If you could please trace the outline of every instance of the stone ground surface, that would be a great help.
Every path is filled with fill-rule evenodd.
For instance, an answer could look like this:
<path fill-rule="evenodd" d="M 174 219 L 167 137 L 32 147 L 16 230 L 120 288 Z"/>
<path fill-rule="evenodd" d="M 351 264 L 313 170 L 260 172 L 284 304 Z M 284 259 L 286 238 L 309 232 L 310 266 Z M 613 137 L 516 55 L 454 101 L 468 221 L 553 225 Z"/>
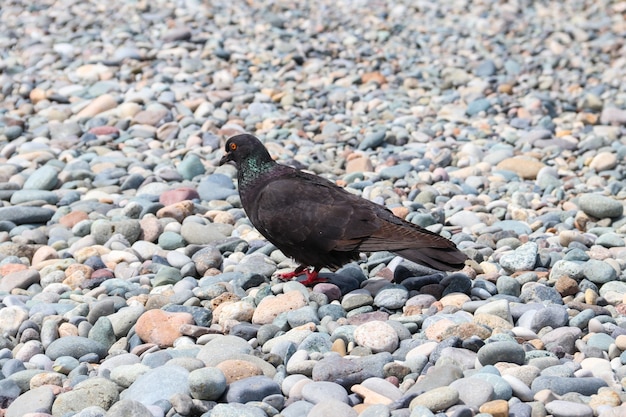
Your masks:
<path fill-rule="evenodd" d="M 626 415 L 626 216 L 626 1 L 515 2 L 327 1 L 308 2 L 155 0 L 93 2 L 12 0 L 3 2 L 0 15 L 0 414 L 9 417 L 79 416 L 422 417 L 438 416 L 613 417 Z M 225 138 L 242 131 L 258 135 L 279 161 L 312 171 L 388 208 L 399 216 L 451 238 L 469 258 L 464 270 L 446 275 L 401 260 L 388 253 L 364 254 L 361 261 L 325 275 L 329 281 L 309 289 L 297 282 L 280 282 L 274 275 L 296 266 L 254 230 L 241 208 L 233 166 L 217 167 Z"/>

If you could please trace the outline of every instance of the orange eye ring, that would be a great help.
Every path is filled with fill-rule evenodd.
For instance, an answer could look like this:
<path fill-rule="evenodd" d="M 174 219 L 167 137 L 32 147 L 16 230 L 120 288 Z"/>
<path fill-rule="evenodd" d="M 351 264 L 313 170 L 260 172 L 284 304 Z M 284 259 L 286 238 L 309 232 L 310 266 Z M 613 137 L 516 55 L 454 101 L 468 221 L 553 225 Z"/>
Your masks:
<path fill-rule="evenodd" d="M 229 147 L 231 151 L 235 151 L 237 148 L 238 147 L 236 143 L 231 143 L 229 146 Z"/>

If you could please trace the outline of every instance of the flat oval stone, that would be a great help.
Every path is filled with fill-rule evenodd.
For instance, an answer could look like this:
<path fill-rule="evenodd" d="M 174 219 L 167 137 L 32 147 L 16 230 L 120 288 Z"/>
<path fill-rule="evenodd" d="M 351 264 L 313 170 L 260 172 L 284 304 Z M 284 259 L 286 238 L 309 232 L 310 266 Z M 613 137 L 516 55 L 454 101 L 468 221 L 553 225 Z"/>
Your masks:
<path fill-rule="evenodd" d="M 494 342 L 485 344 L 478 352 L 478 360 L 483 365 L 493 365 L 499 362 L 503 362 L 514 363 L 519 365 L 523 365 L 525 361 L 525 352 L 521 345 L 514 342 L 501 341 L 503 342 Z"/>
<path fill-rule="evenodd" d="M 100 359 L 106 356 L 107 352 L 106 347 L 99 342 L 80 336 L 65 336 L 57 339 L 50 343 L 46 349 L 46 354 L 50 359 L 55 360 L 62 356 L 70 356 L 78 359 L 79 358 L 87 354 L 92 353 L 96 354 Z"/>
<path fill-rule="evenodd" d="M 260 401 L 269 395 L 277 394 L 281 393 L 280 385 L 270 378 L 265 376 L 254 376 L 233 382 L 229 386 L 226 395 L 226 400 L 230 403 L 236 402 L 239 403 L 246 403 L 252 401 Z"/>

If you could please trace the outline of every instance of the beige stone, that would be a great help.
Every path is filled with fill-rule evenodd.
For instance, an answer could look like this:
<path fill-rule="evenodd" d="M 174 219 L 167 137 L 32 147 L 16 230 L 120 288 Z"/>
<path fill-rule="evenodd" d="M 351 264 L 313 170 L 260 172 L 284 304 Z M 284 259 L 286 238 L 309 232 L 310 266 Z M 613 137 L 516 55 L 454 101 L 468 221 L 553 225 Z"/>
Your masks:
<path fill-rule="evenodd" d="M 179 312 L 173 313 L 155 309 L 144 312 L 137 321 L 135 329 L 138 336 L 146 343 L 153 343 L 162 348 L 167 347 L 171 347 L 176 339 L 182 335 L 180 328 L 182 324 L 193 324 L 194 320 L 191 314 L 183 312 Z"/>
<path fill-rule="evenodd" d="M 227 383 L 230 384 L 233 382 L 250 377 L 259 375 L 263 375 L 263 371 L 257 366 L 249 361 L 233 359 L 231 360 L 226 360 L 216 365 L 216 368 L 220 369 L 226 378 Z"/>
<path fill-rule="evenodd" d="M 496 168 L 504 170 L 512 171 L 519 175 L 523 179 L 536 179 L 538 173 L 545 165 L 545 164 L 534 158 L 522 156 L 517 156 L 505 159 L 497 164 Z"/>
<path fill-rule="evenodd" d="M 281 313 L 297 309 L 306 305 L 306 300 L 304 296 L 300 291 L 294 290 L 284 294 L 280 294 L 274 297 L 269 296 L 262 299 L 255 311 L 252 318 L 252 323 L 257 324 L 269 324 Z"/>
<path fill-rule="evenodd" d="M 494 417 L 508 417 L 509 413 L 509 409 L 508 402 L 504 400 L 496 400 L 485 403 L 478 409 L 482 413 L 486 413 L 490 414 Z"/>
<path fill-rule="evenodd" d="M 103 94 L 93 100 L 78 113 L 76 117 L 83 118 L 90 118 L 95 116 L 99 114 L 112 109 L 118 105 L 116 98 L 109 94 Z"/>

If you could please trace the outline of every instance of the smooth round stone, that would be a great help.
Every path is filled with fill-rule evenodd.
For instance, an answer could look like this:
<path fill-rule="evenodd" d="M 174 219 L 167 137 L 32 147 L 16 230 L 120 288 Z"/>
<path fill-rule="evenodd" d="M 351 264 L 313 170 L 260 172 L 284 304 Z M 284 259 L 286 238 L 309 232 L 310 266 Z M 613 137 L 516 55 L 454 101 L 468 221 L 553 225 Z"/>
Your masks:
<path fill-rule="evenodd" d="M 578 203 L 581 209 L 588 215 L 599 219 L 608 218 L 615 218 L 623 215 L 624 209 L 623 205 L 620 201 L 610 197 L 595 193 L 582 194 L 578 199 Z"/>
<path fill-rule="evenodd" d="M 192 153 L 190 153 L 178 164 L 177 169 L 184 179 L 190 180 L 199 175 L 203 175 L 205 172 L 205 168 L 202 162 L 198 156 Z"/>
<path fill-rule="evenodd" d="M 358 413 L 349 405 L 340 401 L 334 400 L 330 400 L 321 402 L 313 406 L 307 415 L 307 417 L 326 417 L 332 415 L 338 417 L 357 417 Z"/>
<path fill-rule="evenodd" d="M 162 400 L 169 400 L 174 394 L 182 394 L 189 395 L 190 391 L 189 386 L 189 371 L 181 366 L 173 365 L 163 365 L 150 370 L 137 378 L 130 387 L 121 393 L 120 398 L 123 400 L 132 400 L 140 402 L 145 405 L 151 405 Z M 164 385 L 163 381 L 169 381 Z"/>
<path fill-rule="evenodd" d="M 474 311 L 474 315 L 484 314 L 488 314 L 496 316 L 501 318 L 507 321 L 512 323 L 513 321 L 510 310 L 508 301 L 504 299 L 500 300 L 491 301 L 480 306 Z"/>
<path fill-rule="evenodd" d="M 168 304 L 161 309 L 167 312 L 185 312 L 191 314 L 194 320 L 194 323 L 199 326 L 210 327 L 212 318 L 212 311 L 203 307 L 172 304 Z"/>
<path fill-rule="evenodd" d="M 612 281 L 606 283 L 602 285 L 599 292 L 601 296 L 605 297 L 611 293 L 615 293 L 619 295 L 626 295 L 626 282 L 618 281 Z"/>
<path fill-rule="evenodd" d="M 447 221 L 452 225 L 456 226 L 467 227 L 471 227 L 477 224 L 481 223 L 480 217 L 476 214 L 470 211 L 463 210 L 453 214 L 452 216 L 448 217 Z"/>
<path fill-rule="evenodd" d="M 319 352 L 324 353 L 330 351 L 332 346 L 332 343 L 330 339 L 330 336 L 324 333 L 319 333 L 315 332 L 307 336 L 298 346 L 298 350 L 305 350 L 310 353 L 311 352 Z"/>
<path fill-rule="evenodd" d="M 30 358 L 29 363 L 34 366 L 38 369 L 40 369 L 48 371 L 52 371 L 53 369 L 53 361 L 45 355 L 43 354 L 36 354 Z"/>
<path fill-rule="evenodd" d="M 382 129 L 377 131 L 367 134 L 360 143 L 358 147 L 361 150 L 365 150 L 370 148 L 372 149 L 376 148 L 384 143 L 384 141 L 386 134 L 385 130 Z M 399 177 L 403 177 L 403 175 Z"/>
<path fill-rule="evenodd" d="M 583 273 L 584 263 L 576 260 L 558 260 L 553 266 L 550 272 L 550 280 L 556 280 L 562 276 L 567 276 L 575 280 L 579 280 L 583 277 Z"/>
<path fill-rule="evenodd" d="M 26 180 L 22 188 L 25 190 L 53 190 L 58 182 L 58 170 L 54 167 L 50 165 L 44 165 L 33 172 Z"/>
<path fill-rule="evenodd" d="M 109 378 L 117 384 L 122 387 L 127 388 L 131 386 L 139 377 L 148 372 L 151 368 L 146 365 L 138 363 L 123 365 L 118 365 L 110 370 Z M 104 370 L 102 374 L 105 374 Z"/>
<path fill-rule="evenodd" d="M 111 323 L 116 337 L 120 337 L 128 334 L 128 332 L 132 326 L 136 323 L 139 317 L 143 314 L 145 310 L 143 306 L 133 306 L 121 308 L 116 312 L 107 316 Z M 132 291 L 132 287 L 126 286 L 122 286 L 124 293 Z M 106 283 L 114 280 L 104 281 Z"/>
<path fill-rule="evenodd" d="M 544 334 L 541 339 L 545 346 L 545 349 L 552 352 L 561 351 L 572 354 L 575 354 L 575 342 L 580 339 L 582 332 L 579 327 L 560 327 Z"/>
<path fill-rule="evenodd" d="M 267 413 L 261 408 L 250 405 L 234 403 L 224 404 L 220 403 L 211 409 L 211 417 L 267 417 Z"/>
<path fill-rule="evenodd" d="M 508 383 L 512 390 L 513 396 L 525 402 L 532 401 L 534 397 L 532 391 L 527 384 L 518 378 L 512 375 L 502 375 L 502 378 Z"/>
<path fill-rule="evenodd" d="M 518 236 L 532 233 L 532 230 L 527 223 L 521 221 L 513 220 L 503 220 L 495 222 L 492 226 L 499 228 L 504 231 L 509 231 L 514 232 Z"/>
<path fill-rule="evenodd" d="M 333 382 L 323 381 L 314 381 L 304 386 L 301 393 L 303 399 L 311 403 L 316 404 L 326 401 L 331 400 L 339 401 L 348 404 L 348 394 L 345 388 L 338 384 Z"/>
<path fill-rule="evenodd" d="M 594 395 L 602 387 L 607 386 L 606 382 L 600 378 L 592 377 L 572 378 L 566 377 L 544 376 L 538 376 L 533 382 L 531 386 L 533 393 L 536 393 L 544 389 L 548 389 L 558 395 L 563 395 L 569 392 L 573 392 L 585 395 Z"/>
<path fill-rule="evenodd" d="M 349 359 L 343 358 L 337 354 L 329 354 L 315 364 L 312 371 L 312 378 L 317 381 L 341 381 L 344 387 L 360 383 L 368 378 L 375 377 L 384 377 L 384 366 L 393 360 L 391 354 L 387 352 L 381 352 L 381 353 Z"/>
<path fill-rule="evenodd" d="M 587 345 L 593 347 L 600 349 L 608 353 L 610 346 L 616 341 L 610 335 L 603 333 L 596 333 L 589 336 L 587 340 Z"/>
<path fill-rule="evenodd" d="M 346 316 L 346 312 L 343 307 L 337 304 L 327 304 L 319 307 L 318 311 L 318 315 L 320 319 L 327 317 L 331 317 L 335 321 L 338 319 Z"/>
<path fill-rule="evenodd" d="M 52 407 L 52 415 L 62 415 L 83 410 L 87 408 L 96 406 L 105 409 L 110 408 L 113 404 L 119 400 L 119 395 L 117 385 L 113 382 L 105 378 L 99 377 L 95 377 L 84 380 L 75 385 L 71 391 L 62 393 L 57 396 Z"/>
<path fill-rule="evenodd" d="M 625 240 L 616 233 L 608 232 L 610 233 L 605 233 L 600 236 L 596 239 L 595 244 L 603 246 L 607 248 L 622 247 L 626 246 Z"/>
<path fill-rule="evenodd" d="M 298 327 L 308 323 L 320 324 L 320 321 L 318 317 L 318 312 L 313 307 L 309 306 L 305 306 L 298 309 L 287 312 L 287 320 L 292 328 Z"/>
<path fill-rule="evenodd" d="M 463 404 L 478 407 L 484 403 L 493 399 L 494 390 L 492 385 L 489 382 L 478 379 L 463 378 L 453 382 L 450 386 L 458 391 L 460 400 Z"/>
<path fill-rule="evenodd" d="M 594 283 L 600 285 L 616 280 L 617 274 L 615 270 L 612 266 L 605 262 L 599 260 L 591 259 L 585 263 L 583 269 L 583 274 L 585 278 Z"/>
<path fill-rule="evenodd" d="M 197 369 L 190 372 L 189 377 L 189 386 L 191 396 L 196 399 L 212 401 L 217 400 L 227 388 L 227 382 L 225 376 L 219 369 L 211 367 L 207 367 L 205 368 Z"/>
<path fill-rule="evenodd" d="M 545 405 L 546 411 L 555 417 L 593 417 L 593 409 L 588 405 L 570 401 L 555 400 L 549 402 Z"/>
<path fill-rule="evenodd" d="M 111 408 L 107 410 L 106 417 L 121 417 L 131 415 L 134 417 L 153 417 L 153 415 L 149 408 L 137 401 L 129 400 L 121 400 L 114 404 Z"/>
<path fill-rule="evenodd" d="M 280 413 L 285 417 L 295 417 L 308 416 L 308 414 L 314 405 L 306 401 L 300 400 L 292 403 L 288 405 Z"/>
<path fill-rule="evenodd" d="M 266 396 L 274 394 L 280 394 L 281 392 L 280 386 L 272 379 L 266 376 L 253 376 L 248 378 L 242 379 L 231 383 L 226 394 L 226 400 L 230 403 L 236 402 L 241 403 L 246 403 L 250 401 L 260 401 Z"/>
<path fill-rule="evenodd" d="M 562 305 L 563 301 L 561 296 L 555 288 L 538 283 L 531 282 L 524 285 L 519 297 L 522 302 L 527 304 L 535 302 L 539 303 L 546 302 Z"/>
<path fill-rule="evenodd" d="M 391 285 L 382 288 L 376 295 L 374 299 L 374 305 L 380 308 L 396 309 L 402 308 L 405 304 L 409 296 L 409 292 L 404 286 L 400 285 Z"/>
<path fill-rule="evenodd" d="M 156 286 L 175 284 L 182 279 L 182 275 L 179 269 L 167 266 L 163 266 L 159 268 L 159 269 L 154 278 L 153 282 L 153 286 L 158 287 Z"/>
<path fill-rule="evenodd" d="M 538 252 L 538 245 L 534 242 L 528 242 L 515 249 L 513 252 L 504 254 L 500 259 L 500 265 L 507 270 L 515 272 L 532 270 L 534 268 Z"/>
<path fill-rule="evenodd" d="M 399 342 L 398 334 L 392 326 L 387 323 L 382 321 L 375 320 L 373 321 L 367 322 L 357 327 L 354 332 L 354 336 L 357 343 L 361 346 L 368 347 L 374 352 L 392 352 L 397 349 Z"/>
<path fill-rule="evenodd" d="M 24 416 L 30 413 L 34 413 L 40 410 L 51 410 L 55 397 L 54 393 L 51 387 L 47 386 L 42 386 L 30 390 L 17 397 L 10 404 L 6 410 L 5 417 L 17 417 Z M 0 385 L 0 391 L 4 400 L 11 398 L 14 394 L 10 389 L 4 390 L 1 388 L 5 388 Z"/>
<path fill-rule="evenodd" d="M 373 304 L 374 300 L 370 293 L 363 290 L 357 290 L 349 293 L 345 295 L 341 301 L 341 306 L 347 311 L 353 310 L 365 306 L 369 306 Z"/>
<path fill-rule="evenodd" d="M 107 352 L 106 347 L 99 342 L 80 336 L 67 336 L 56 339 L 46 347 L 46 355 L 53 360 L 63 356 L 70 356 L 78 359 L 89 353 L 96 354 L 100 359 L 106 356 Z"/>
<path fill-rule="evenodd" d="M 7 377 L 17 372 L 26 370 L 26 368 L 23 361 L 16 359 L 7 359 L 2 365 L 2 374 Z"/>
<path fill-rule="evenodd" d="M 459 401 L 459 393 L 456 389 L 446 386 L 435 388 L 416 397 L 410 402 L 410 408 L 421 406 L 425 407 L 434 412 L 443 411 L 455 404 Z"/>
<path fill-rule="evenodd" d="M 60 356 L 54 361 L 53 368 L 55 371 L 67 375 L 74 369 L 78 367 L 79 363 L 78 359 L 70 356 Z"/>
<path fill-rule="evenodd" d="M 185 246 L 186 242 L 184 238 L 178 233 L 170 231 L 165 231 L 160 235 L 158 239 L 158 246 L 165 250 L 174 250 Z"/>
<path fill-rule="evenodd" d="M 383 168 L 380 172 L 380 176 L 384 179 L 393 179 L 404 178 L 406 174 L 412 170 L 413 166 L 409 163 L 402 163 L 389 167 Z"/>
<path fill-rule="evenodd" d="M 116 338 L 111 321 L 106 317 L 102 316 L 94 323 L 92 328 L 89 330 L 88 337 L 91 339 L 100 343 L 108 349 L 116 342 Z"/>
<path fill-rule="evenodd" d="M 237 194 L 232 179 L 223 174 L 214 173 L 203 178 L 197 186 L 197 190 L 201 200 L 205 201 L 224 200 L 230 196 Z"/>
<path fill-rule="evenodd" d="M 574 370 L 575 370 L 572 366 L 568 366 L 566 363 L 562 365 L 557 365 L 546 368 L 542 370 L 541 375 L 544 376 L 572 377 L 574 376 Z"/>
<path fill-rule="evenodd" d="M 521 294 L 521 285 L 519 280 L 509 276 L 505 275 L 498 278 L 496 285 L 497 285 L 497 293 L 517 297 Z"/>
<path fill-rule="evenodd" d="M 242 273 L 245 275 L 255 277 L 270 277 L 277 269 L 273 262 L 268 261 L 268 257 L 260 253 L 246 256 L 234 267 L 234 271 Z"/>
<path fill-rule="evenodd" d="M 493 396 L 494 400 L 504 400 L 508 401 L 512 396 L 512 389 L 508 382 L 500 376 L 496 374 L 489 373 L 481 371 L 474 374 L 471 378 L 481 379 L 489 383 L 493 386 Z"/>
<path fill-rule="evenodd" d="M 493 365 L 499 362 L 505 362 L 514 363 L 519 365 L 523 365 L 525 361 L 525 352 L 521 345 L 514 342 L 502 341 L 500 342 L 494 342 L 485 344 L 478 352 L 478 360 L 483 366 L 488 365 Z"/>
<path fill-rule="evenodd" d="M 16 225 L 29 224 L 35 224 L 46 223 L 52 218 L 55 213 L 54 211 L 48 208 L 41 207 L 19 206 L 11 206 L 7 207 L 0 207 L 0 219 L 13 223 Z"/>
<path fill-rule="evenodd" d="M 582 330 L 586 328 L 590 320 L 596 316 L 595 312 L 591 309 L 587 309 L 580 312 L 575 316 L 570 318 L 569 323 L 570 327 L 577 327 Z"/>
<path fill-rule="evenodd" d="M 98 375 L 103 375 L 103 373 L 112 371 L 114 369 L 120 366 L 139 364 L 140 360 L 136 355 L 129 353 L 122 353 L 108 358 L 104 360 L 98 369 Z"/>
<path fill-rule="evenodd" d="M 360 413 L 359 412 L 359 417 L 390 417 L 390 411 L 388 406 L 384 404 L 374 404 L 370 405 Z"/>
<path fill-rule="evenodd" d="M 200 224 L 192 222 L 186 222 L 181 226 L 180 233 L 183 238 L 188 244 L 207 245 L 211 244 L 217 241 L 222 241 L 231 234 L 233 227 L 234 226 L 222 223 Z"/>
<path fill-rule="evenodd" d="M 565 306 L 557 305 L 549 305 L 544 308 L 537 310 L 533 316 L 530 326 L 531 330 L 537 332 L 545 327 L 559 328 L 568 324 L 569 318 L 566 307 Z"/>
<path fill-rule="evenodd" d="M 15 191 L 12 195 L 10 200 L 12 205 L 17 205 L 33 201 L 44 201 L 49 204 L 55 204 L 59 201 L 59 197 L 55 192 L 43 190 L 25 190 L 21 190 Z"/>
<path fill-rule="evenodd" d="M 403 396 L 403 392 L 395 385 L 387 379 L 373 377 L 365 380 L 360 384 L 363 387 L 378 395 L 381 395 L 391 400 L 399 400 Z"/>
<path fill-rule="evenodd" d="M 466 110 L 466 114 L 471 117 L 475 116 L 479 113 L 488 110 L 491 106 L 491 102 L 487 99 L 481 98 L 472 101 L 468 105 Z M 482 73 L 485 73 L 491 69 L 487 69 L 485 70 L 481 70 Z"/>

